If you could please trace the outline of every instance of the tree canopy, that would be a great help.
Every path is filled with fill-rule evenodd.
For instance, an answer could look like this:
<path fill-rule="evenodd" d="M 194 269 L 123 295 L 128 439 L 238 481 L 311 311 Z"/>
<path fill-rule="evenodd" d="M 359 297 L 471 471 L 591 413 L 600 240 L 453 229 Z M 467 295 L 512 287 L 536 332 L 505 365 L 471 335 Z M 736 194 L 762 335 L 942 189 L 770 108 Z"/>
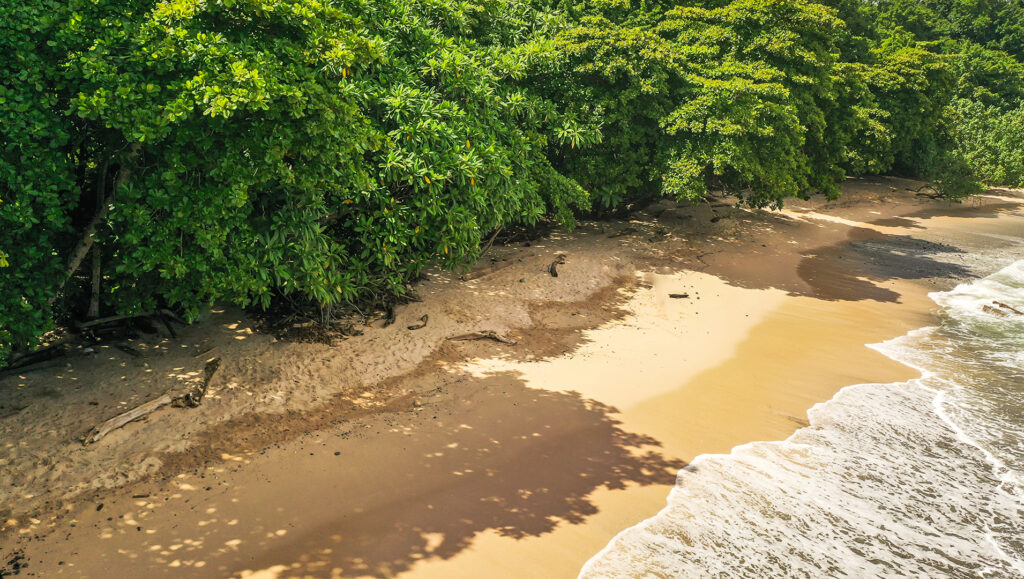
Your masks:
<path fill-rule="evenodd" d="M 953 199 L 978 190 L 982 183 L 1024 185 L 1024 9 L 1020 0 L 821 0 L 712 0 L 677 3 L 655 0 L 24 0 L 0 14 L 0 362 L 33 344 L 56 324 L 84 317 L 92 286 L 88 258 L 102 284 L 98 302 L 103 313 L 132 313 L 170 306 L 190 316 L 214 299 L 265 307 L 277 299 L 299 300 L 323 309 L 402 295 L 426 264 L 456 267 L 474 260 L 483 237 L 499 227 L 550 218 L 571 228 L 577 216 L 663 195 L 694 199 L 719 188 L 733 192 L 753 206 L 780 206 L 785 198 L 816 193 L 837 196 L 844 175 L 895 172 L 930 180 Z"/>

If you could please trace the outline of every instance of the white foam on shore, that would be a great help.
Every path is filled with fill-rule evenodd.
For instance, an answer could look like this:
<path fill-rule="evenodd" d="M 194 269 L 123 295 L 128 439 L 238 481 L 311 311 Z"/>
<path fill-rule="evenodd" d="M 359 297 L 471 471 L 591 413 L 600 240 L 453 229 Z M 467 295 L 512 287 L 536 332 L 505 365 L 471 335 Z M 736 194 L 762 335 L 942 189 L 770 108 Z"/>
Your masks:
<path fill-rule="evenodd" d="M 845 387 L 832 399 L 809 410 L 810 424 L 782 442 L 756 442 L 735 447 L 729 455 L 701 455 L 680 473 L 665 508 L 657 515 L 620 533 L 581 569 L 580 577 L 669 576 L 962 576 L 1010 577 L 1024 574 L 1024 388 L 1024 319 L 1008 308 L 1024 309 L 1024 261 L 1019 261 L 990 276 L 931 296 L 943 309 L 941 325 L 921 329 L 873 348 L 922 372 L 921 378 L 895 384 L 863 384 Z"/>

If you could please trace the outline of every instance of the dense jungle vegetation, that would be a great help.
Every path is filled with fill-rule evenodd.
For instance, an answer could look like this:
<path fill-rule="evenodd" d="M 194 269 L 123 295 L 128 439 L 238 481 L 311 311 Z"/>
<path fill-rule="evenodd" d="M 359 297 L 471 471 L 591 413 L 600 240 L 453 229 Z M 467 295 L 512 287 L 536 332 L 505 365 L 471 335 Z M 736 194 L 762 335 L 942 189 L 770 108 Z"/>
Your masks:
<path fill-rule="evenodd" d="M 930 180 L 946 197 L 961 198 L 988 184 L 1024 185 L 1024 4 L 1019 0 L 758 0 L 213 0 L 26 0 L 7 5 L 0 16 L 0 364 L 62 321 L 172 307 L 191 316 L 212 299 L 262 307 L 283 296 L 324 308 L 401 295 L 423 267 L 434 262 L 451 268 L 473 260 L 483 238 L 500 227 L 552 218 L 570 228 L 576 217 L 652 197 L 698 198 L 713 189 L 734 192 L 752 206 L 779 206 L 785 198 L 820 192 L 834 197 L 844 175 L 894 173 Z"/>

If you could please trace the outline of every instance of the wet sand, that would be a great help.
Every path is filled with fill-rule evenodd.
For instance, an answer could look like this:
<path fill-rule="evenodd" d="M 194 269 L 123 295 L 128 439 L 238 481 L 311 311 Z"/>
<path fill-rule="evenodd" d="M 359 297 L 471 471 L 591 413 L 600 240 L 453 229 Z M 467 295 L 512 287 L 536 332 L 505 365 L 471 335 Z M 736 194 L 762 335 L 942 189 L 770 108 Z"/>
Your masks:
<path fill-rule="evenodd" d="M 316 390 L 346 371 L 359 373 L 361 360 L 288 379 L 312 381 L 310 399 L 263 414 L 223 412 L 167 448 L 176 414 L 151 418 L 151 424 L 131 425 L 120 437 L 162 448 L 155 474 L 57 499 L 30 513 L 11 510 L 0 552 L 23 554 L 27 573 L 98 577 L 153 575 L 288 577 L 299 576 L 574 577 L 582 564 L 620 531 L 661 509 L 678 470 L 699 454 L 725 452 L 742 442 L 782 439 L 806 423 L 806 410 L 851 383 L 904 381 L 915 373 L 865 346 L 931 323 L 933 306 L 926 293 L 971 278 L 970 267 L 946 257 L 983 252 L 986 247 L 1022 243 L 1024 215 L 1016 197 L 987 197 L 959 207 L 914 197 L 899 180 L 850 182 L 842 202 L 795 202 L 784 213 L 738 212 L 713 224 L 703 210 L 660 203 L 626 224 L 587 224 L 578 232 L 522 247 L 499 248 L 499 272 L 466 284 L 441 275 L 424 285 L 423 300 L 401 314 L 411 319 L 429 310 L 436 335 L 412 357 L 387 349 L 367 363 L 371 368 L 400 367 L 401 371 L 382 370 L 333 394 Z M 235 387 L 258 396 L 281 391 L 282 384 L 240 365 L 218 379 L 226 398 Z M 247 356 L 298 369 L 335 351 L 274 345 Z M 445 342 L 443 337 L 478 328 L 498 330 L 519 343 Z M 559 251 L 569 254 L 558 279 L 547 276 L 543 266 Z M 111 455 L 112 465 L 146 459 L 141 455 Z M 389 336 L 368 331 L 367 339 L 383 342 Z"/>

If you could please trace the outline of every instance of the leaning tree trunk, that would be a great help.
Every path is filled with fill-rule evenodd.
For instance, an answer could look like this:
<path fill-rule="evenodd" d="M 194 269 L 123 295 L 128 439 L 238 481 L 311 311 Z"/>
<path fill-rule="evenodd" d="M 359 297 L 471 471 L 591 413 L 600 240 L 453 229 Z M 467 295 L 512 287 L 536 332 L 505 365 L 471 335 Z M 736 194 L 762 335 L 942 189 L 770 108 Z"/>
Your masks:
<path fill-rule="evenodd" d="M 79 241 L 68 257 L 64 278 L 58 288 L 59 293 L 78 269 L 95 242 L 95 236 L 99 227 L 106 219 L 117 192 L 131 177 L 132 170 L 126 165 L 137 156 L 141 148 L 141 143 L 133 143 L 128 154 L 123 161 L 110 193 L 103 201 L 102 205 L 87 225 Z M 51 304 L 56 301 L 56 294 L 49 299 Z"/>

